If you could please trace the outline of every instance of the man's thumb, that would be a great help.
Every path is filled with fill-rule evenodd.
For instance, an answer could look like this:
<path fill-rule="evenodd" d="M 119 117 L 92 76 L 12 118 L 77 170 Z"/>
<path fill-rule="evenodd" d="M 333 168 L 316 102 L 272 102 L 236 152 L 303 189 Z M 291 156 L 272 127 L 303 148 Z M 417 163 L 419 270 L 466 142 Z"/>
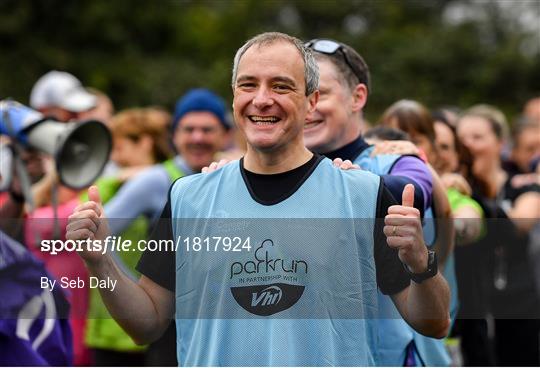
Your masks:
<path fill-rule="evenodd" d="M 89 200 L 97 203 L 101 205 L 101 200 L 98 188 L 97 186 L 90 186 L 88 190 L 88 196 Z"/>
<path fill-rule="evenodd" d="M 402 195 L 402 206 L 409 207 L 414 207 L 414 193 L 415 189 L 413 184 L 407 184 L 404 189 Z"/>

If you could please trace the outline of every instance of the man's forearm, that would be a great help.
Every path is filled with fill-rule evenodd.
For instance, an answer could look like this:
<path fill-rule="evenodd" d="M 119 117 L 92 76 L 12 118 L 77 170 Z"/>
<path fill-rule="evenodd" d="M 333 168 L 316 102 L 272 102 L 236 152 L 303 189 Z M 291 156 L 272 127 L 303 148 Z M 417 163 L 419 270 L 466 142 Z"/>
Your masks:
<path fill-rule="evenodd" d="M 441 274 L 437 272 L 437 275 L 418 284 L 412 281 L 407 296 L 407 320 L 418 332 L 432 337 L 443 338 L 448 334 L 450 324 L 449 313 L 450 292 L 447 282 Z"/>
<path fill-rule="evenodd" d="M 149 343 L 159 338 L 167 326 L 172 316 L 165 316 L 154 303 L 151 297 L 143 286 L 135 282 L 123 273 L 115 263 L 112 257 L 107 255 L 98 265 L 87 265 L 91 274 L 101 279 L 117 280 L 116 286 L 113 291 L 103 288 L 99 289 L 103 300 L 110 314 L 118 323 L 132 338 L 136 343 L 141 344 Z"/>

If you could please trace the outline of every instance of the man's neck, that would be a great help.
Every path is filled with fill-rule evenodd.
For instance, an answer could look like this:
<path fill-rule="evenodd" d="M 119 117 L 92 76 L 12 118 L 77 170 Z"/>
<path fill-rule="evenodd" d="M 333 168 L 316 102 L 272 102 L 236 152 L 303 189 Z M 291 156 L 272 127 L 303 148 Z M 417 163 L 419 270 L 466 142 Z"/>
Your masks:
<path fill-rule="evenodd" d="M 263 152 L 253 148 L 248 145 L 247 153 L 244 157 L 244 167 L 245 169 L 254 173 L 265 174 L 276 174 L 292 170 L 304 164 L 313 157 L 313 153 L 302 145 L 297 145 L 284 150 L 274 150 L 270 152 Z"/>
<path fill-rule="evenodd" d="M 356 138 L 332 151 L 324 152 L 322 154 L 327 157 L 331 159 L 340 158 L 344 160 L 349 160 L 353 161 L 362 151 L 370 146 L 361 138 L 361 133 Z"/>

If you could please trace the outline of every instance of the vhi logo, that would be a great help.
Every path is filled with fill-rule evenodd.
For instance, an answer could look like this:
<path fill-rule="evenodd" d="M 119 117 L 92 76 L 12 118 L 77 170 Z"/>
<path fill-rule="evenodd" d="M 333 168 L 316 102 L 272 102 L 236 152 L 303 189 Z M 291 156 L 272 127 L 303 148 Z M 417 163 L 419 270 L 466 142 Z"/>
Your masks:
<path fill-rule="evenodd" d="M 287 310 L 299 301 L 305 289 L 304 279 L 308 273 L 308 261 L 301 259 L 293 258 L 286 247 L 279 249 L 271 239 L 265 239 L 254 252 L 253 259 L 242 262 L 238 261 L 231 263 L 229 279 L 235 279 L 236 285 L 231 287 L 231 293 L 238 304 L 248 312 L 260 316 L 269 316 Z"/>
<path fill-rule="evenodd" d="M 282 290 L 276 286 L 271 286 L 258 293 L 256 292 L 252 293 L 252 300 L 251 305 L 252 307 L 261 306 L 277 305 L 281 299 L 283 294 Z"/>

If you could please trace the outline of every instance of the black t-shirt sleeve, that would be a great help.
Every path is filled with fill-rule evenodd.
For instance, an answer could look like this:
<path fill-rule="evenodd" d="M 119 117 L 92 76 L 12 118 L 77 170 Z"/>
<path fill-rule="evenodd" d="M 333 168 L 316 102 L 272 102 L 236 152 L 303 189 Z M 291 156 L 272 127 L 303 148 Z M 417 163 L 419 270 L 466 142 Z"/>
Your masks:
<path fill-rule="evenodd" d="M 386 187 L 395 199 L 396 198 L 401 199 L 402 193 L 404 189 L 407 184 L 413 184 L 415 188 L 414 195 L 414 201 L 413 206 L 419 210 L 422 218 L 424 218 L 425 207 L 425 202 L 422 188 L 417 182 L 412 179 L 408 177 L 397 175 L 383 175 L 382 177 L 384 181 Z"/>
<path fill-rule="evenodd" d="M 142 255 L 135 269 L 161 286 L 175 293 L 175 253 L 173 249 L 153 251 L 146 250 Z M 158 220 L 154 226 L 149 239 L 157 241 L 162 240 L 172 240 L 175 245 L 173 237 L 171 214 L 170 193 L 169 198 Z"/>
<path fill-rule="evenodd" d="M 398 293 L 410 285 L 410 278 L 405 270 L 403 265 L 399 259 L 397 250 L 389 247 L 386 241 L 386 237 L 383 232 L 384 220 L 390 206 L 399 204 L 394 198 L 381 179 L 381 181 L 378 198 L 376 221 L 374 231 L 374 254 L 376 270 L 377 283 L 383 294 L 390 295 Z"/>

